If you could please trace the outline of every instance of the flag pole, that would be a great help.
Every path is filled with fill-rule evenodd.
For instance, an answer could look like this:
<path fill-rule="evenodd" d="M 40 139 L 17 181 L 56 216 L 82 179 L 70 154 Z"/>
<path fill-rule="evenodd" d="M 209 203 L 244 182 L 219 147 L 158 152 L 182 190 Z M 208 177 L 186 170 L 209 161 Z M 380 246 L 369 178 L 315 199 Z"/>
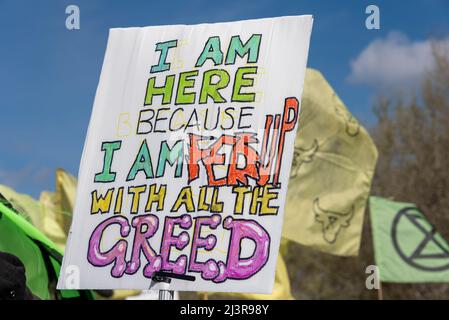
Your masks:
<path fill-rule="evenodd" d="M 174 290 L 169 290 L 172 278 L 189 281 L 195 281 L 195 277 L 190 275 L 183 275 L 171 273 L 164 271 L 157 271 L 159 272 L 155 272 L 152 278 L 153 282 L 161 283 L 163 288 L 159 291 L 159 300 L 174 300 Z"/>
<path fill-rule="evenodd" d="M 173 290 L 159 290 L 159 300 L 173 300 L 174 292 Z"/>
<path fill-rule="evenodd" d="M 165 275 L 161 275 L 155 274 L 152 278 L 153 281 L 161 283 L 164 288 L 159 290 L 159 295 L 158 300 L 173 300 L 174 295 L 174 291 L 168 289 L 171 281 L 171 278 L 170 278 Z"/>
<path fill-rule="evenodd" d="M 379 287 L 377 291 L 378 291 L 378 300 L 383 300 L 383 290 L 382 283 L 379 279 Z"/>

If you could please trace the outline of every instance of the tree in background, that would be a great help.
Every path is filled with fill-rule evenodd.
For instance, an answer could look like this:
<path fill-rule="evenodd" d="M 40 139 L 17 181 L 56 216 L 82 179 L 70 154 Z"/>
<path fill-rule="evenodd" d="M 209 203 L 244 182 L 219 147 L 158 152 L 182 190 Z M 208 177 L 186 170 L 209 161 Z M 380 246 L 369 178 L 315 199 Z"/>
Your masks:
<path fill-rule="evenodd" d="M 429 71 L 424 80 L 418 93 L 410 98 L 403 96 L 394 99 L 381 97 L 374 109 L 379 123 L 372 129 L 372 136 L 380 153 L 372 188 L 372 194 L 404 202 L 411 202 L 416 204 L 423 212 L 445 239 L 449 241 L 449 51 L 438 42 L 433 42 L 434 69 Z M 406 291 L 403 285 L 395 285 L 391 284 L 386 291 L 386 298 L 449 298 L 449 285 L 409 285 Z"/>
<path fill-rule="evenodd" d="M 385 197 L 390 197 L 396 200 L 416 203 L 436 226 L 440 233 L 449 239 L 449 59 L 444 51 L 434 44 L 435 69 L 430 71 L 423 83 L 420 94 L 414 97 L 407 104 L 402 97 L 395 100 L 382 98 L 374 109 L 378 119 L 378 123 L 371 133 L 379 151 L 379 158 L 373 186 L 373 193 Z"/>

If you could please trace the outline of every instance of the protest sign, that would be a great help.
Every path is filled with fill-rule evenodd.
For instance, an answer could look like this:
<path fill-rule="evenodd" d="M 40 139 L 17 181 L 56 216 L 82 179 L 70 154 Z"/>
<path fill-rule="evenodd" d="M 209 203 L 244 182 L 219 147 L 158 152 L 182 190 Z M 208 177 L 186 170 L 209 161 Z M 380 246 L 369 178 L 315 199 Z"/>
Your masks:
<path fill-rule="evenodd" d="M 161 285 L 151 279 L 156 273 L 162 271 L 176 275 L 169 284 L 170 290 L 271 293 L 282 227 L 283 212 L 297 126 L 312 23 L 312 16 L 294 16 L 227 23 L 111 29 L 103 66 L 81 161 L 74 215 L 58 286 L 103 289 L 160 289 Z"/>

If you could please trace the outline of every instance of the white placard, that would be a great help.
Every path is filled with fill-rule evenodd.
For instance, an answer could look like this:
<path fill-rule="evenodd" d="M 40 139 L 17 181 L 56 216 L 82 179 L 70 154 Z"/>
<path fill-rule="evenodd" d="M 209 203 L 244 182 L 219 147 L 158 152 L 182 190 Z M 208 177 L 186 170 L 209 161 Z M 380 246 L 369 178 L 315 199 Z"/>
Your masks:
<path fill-rule="evenodd" d="M 161 289 L 161 284 L 152 280 L 153 276 L 162 271 L 174 275 L 168 288 L 181 291 L 198 291 L 268 293 L 272 291 L 283 218 L 283 212 L 297 126 L 313 16 L 292 16 L 225 23 L 111 29 L 103 66 L 81 161 L 75 210 L 58 286 L 62 289 Z"/>

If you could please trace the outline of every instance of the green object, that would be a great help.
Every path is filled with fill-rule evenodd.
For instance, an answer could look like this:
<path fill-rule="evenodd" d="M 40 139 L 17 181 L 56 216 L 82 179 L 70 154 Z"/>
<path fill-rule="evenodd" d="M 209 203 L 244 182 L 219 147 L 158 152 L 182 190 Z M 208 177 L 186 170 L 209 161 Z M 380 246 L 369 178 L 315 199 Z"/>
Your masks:
<path fill-rule="evenodd" d="M 38 296 L 41 299 L 49 299 L 50 297 L 48 289 L 48 276 L 45 264 L 40 250 L 38 246 L 20 230 L 14 222 L 6 216 L 4 208 L 1 208 L 2 217 L 0 219 L 0 251 L 13 254 L 21 260 L 25 266 L 26 272 L 27 285 L 34 295 Z M 1 203 L 0 206 L 4 206 Z"/>
<path fill-rule="evenodd" d="M 6 252 L 17 256 L 24 264 L 26 271 L 27 286 L 32 292 L 35 295 L 41 299 L 48 299 L 52 298 L 49 289 L 50 282 L 56 282 L 62 260 L 63 251 L 42 233 L 21 216 L 10 203 L 3 198 L 0 204 L 0 251 Z M 89 291 L 65 290 L 58 292 L 61 298 L 79 298 L 92 299 L 94 295 Z"/>
<path fill-rule="evenodd" d="M 440 282 L 449 282 L 449 245 L 436 230 L 434 226 L 427 220 L 425 216 L 414 204 L 397 202 L 377 197 L 370 197 L 370 213 L 376 264 L 379 268 L 380 280 L 384 282 L 407 283 Z"/>

